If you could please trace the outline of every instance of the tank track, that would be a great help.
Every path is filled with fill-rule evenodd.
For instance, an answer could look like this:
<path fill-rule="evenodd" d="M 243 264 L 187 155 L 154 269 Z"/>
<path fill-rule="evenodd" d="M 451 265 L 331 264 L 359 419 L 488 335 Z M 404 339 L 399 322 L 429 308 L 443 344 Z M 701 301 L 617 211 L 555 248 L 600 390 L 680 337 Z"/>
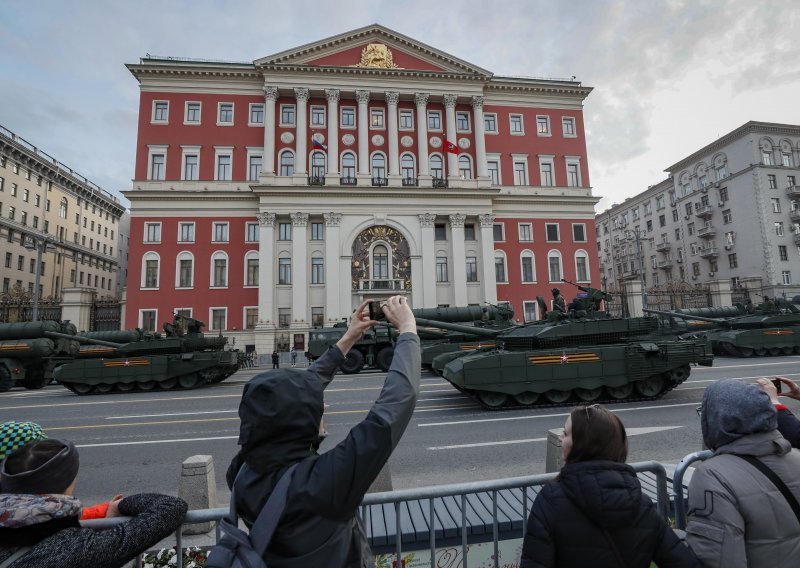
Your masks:
<path fill-rule="evenodd" d="M 151 381 L 94 385 L 84 383 L 60 382 L 60 384 L 72 392 L 81 396 L 125 393 L 132 392 L 173 391 L 184 391 L 200 388 L 221 382 L 231 376 L 236 371 L 230 372 L 226 371 L 223 373 L 204 376 L 202 372 L 196 378 L 189 375 L 157 381 Z"/>

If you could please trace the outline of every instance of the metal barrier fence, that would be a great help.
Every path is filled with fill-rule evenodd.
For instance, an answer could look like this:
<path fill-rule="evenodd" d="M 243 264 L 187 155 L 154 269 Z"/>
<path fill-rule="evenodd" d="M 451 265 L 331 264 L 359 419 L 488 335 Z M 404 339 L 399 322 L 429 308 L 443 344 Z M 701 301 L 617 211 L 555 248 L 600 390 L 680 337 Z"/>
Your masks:
<path fill-rule="evenodd" d="M 556 479 L 558 473 L 550 473 L 480 482 L 455 484 L 369 494 L 362 501 L 360 515 L 363 521 L 372 505 L 394 505 L 396 529 L 394 552 L 397 566 L 402 566 L 401 504 L 414 501 L 428 501 L 430 523 L 428 529 L 431 556 L 430 567 L 435 568 L 436 534 L 436 522 L 435 503 L 442 498 L 459 497 L 461 505 L 461 523 L 460 527 L 463 568 L 468 568 L 467 550 L 468 546 L 467 500 L 470 495 L 490 494 L 492 505 L 492 536 L 495 568 L 499 567 L 499 557 L 498 492 L 511 489 L 522 489 L 522 534 L 525 534 L 530 504 L 527 489 L 548 483 Z M 669 501 L 666 470 L 662 464 L 653 461 L 630 464 L 637 473 L 650 472 L 656 476 L 656 505 L 660 514 L 667 519 L 669 511 Z M 229 513 L 226 507 L 189 511 L 184 519 L 183 524 L 218 521 Z M 82 522 L 83 526 L 99 529 L 105 529 L 126 521 L 123 517 Z M 180 527 L 175 533 L 175 547 L 178 552 L 176 568 L 183 568 L 183 558 L 182 531 Z M 215 543 L 220 537 L 219 524 L 216 524 Z M 141 568 L 142 562 L 140 556 L 136 561 L 136 567 Z"/>
<path fill-rule="evenodd" d="M 695 452 L 688 455 L 683 458 L 676 467 L 673 478 L 673 487 L 675 511 L 675 518 L 677 529 L 684 530 L 686 526 L 686 511 L 683 493 L 683 477 L 689 465 L 696 461 L 700 461 L 710 458 L 714 453 L 710 450 Z"/>

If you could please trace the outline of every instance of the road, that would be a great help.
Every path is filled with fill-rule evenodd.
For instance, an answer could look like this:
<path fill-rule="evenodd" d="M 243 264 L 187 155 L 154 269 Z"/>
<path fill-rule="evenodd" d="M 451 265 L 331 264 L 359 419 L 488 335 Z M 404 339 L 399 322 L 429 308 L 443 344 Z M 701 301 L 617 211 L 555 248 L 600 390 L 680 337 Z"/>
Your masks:
<path fill-rule="evenodd" d="M 221 384 L 199 390 L 78 396 L 55 384 L 38 391 L 13 390 L 0 395 L 0 420 L 31 420 L 39 423 L 49 436 L 71 439 L 80 447 L 81 465 L 77 494 L 86 503 L 98 503 L 117 493 L 156 491 L 176 495 L 182 460 L 194 454 L 214 455 L 219 502 L 227 503 L 229 494 L 224 479 L 227 466 L 237 449 L 239 420 L 237 410 L 244 383 L 262 370 L 246 368 Z M 423 372 L 420 397 L 413 419 L 390 461 L 394 489 L 483 480 L 544 472 L 547 430 L 562 427 L 569 411 L 568 407 L 486 412 L 439 377 Z M 761 376 L 782 374 L 798 380 L 798 356 L 757 359 L 716 358 L 714 368 L 694 367 L 688 381 L 657 401 L 609 405 L 620 416 L 630 433 L 630 461 L 655 460 L 671 464 L 701 446 L 699 419 L 695 411 L 709 382 L 725 377 L 751 382 Z M 380 391 L 385 374 L 374 372 L 350 376 L 339 375 L 326 391 L 326 425 L 331 436 L 323 443 L 322 451 L 343 439 L 351 427 L 364 417 Z M 793 410 L 800 409 L 800 403 L 788 401 Z"/>

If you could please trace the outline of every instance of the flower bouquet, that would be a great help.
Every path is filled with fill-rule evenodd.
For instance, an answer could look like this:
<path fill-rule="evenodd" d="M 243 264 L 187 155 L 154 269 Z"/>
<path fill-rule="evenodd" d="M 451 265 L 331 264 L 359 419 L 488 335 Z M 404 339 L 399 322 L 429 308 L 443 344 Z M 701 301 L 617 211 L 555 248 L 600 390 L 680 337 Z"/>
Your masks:
<path fill-rule="evenodd" d="M 174 547 L 159 550 L 156 554 L 144 553 L 142 559 L 142 566 L 145 568 L 151 568 L 170 567 L 177 566 L 178 555 Z M 190 547 L 183 549 L 182 567 L 187 568 L 199 568 L 204 566 L 208 553 L 198 547 Z"/>

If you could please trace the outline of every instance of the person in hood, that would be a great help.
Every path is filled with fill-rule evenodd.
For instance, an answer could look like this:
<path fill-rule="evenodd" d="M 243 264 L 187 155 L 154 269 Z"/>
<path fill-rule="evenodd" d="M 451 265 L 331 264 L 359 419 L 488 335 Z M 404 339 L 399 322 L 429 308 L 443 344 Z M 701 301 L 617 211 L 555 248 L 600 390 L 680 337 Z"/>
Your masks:
<path fill-rule="evenodd" d="M 700 409 L 703 441 L 715 454 L 697 466 L 689 483 L 686 540 L 703 567 L 746 568 L 800 567 L 800 521 L 781 492 L 765 474 L 740 456 L 752 456 L 769 468 L 783 481 L 796 500 L 800 501 L 800 455 L 778 431 L 777 411 L 766 393 L 755 386 L 726 378 L 707 386 Z"/>
<path fill-rule="evenodd" d="M 270 568 L 303 568 L 318 566 L 365 568 L 375 563 L 356 512 L 362 499 L 397 445 L 413 413 L 419 388 L 421 357 L 415 319 L 404 297 L 394 295 L 382 309 L 386 318 L 399 332 L 391 365 L 381 392 L 366 418 L 352 428 L 343 441 L 325 453 L 317 454 L 323 408 L 323 393 L 354 344 L 377 323 L 364 313 L 369 301 L 358 306 L 343 337 L 307 369 L 287 368 L 258 374 L 245 386 L 239 409 L 241 423 L 239 439 L 240 451 L 234 458 L 227 472 L 228 487 L 235 485 L 236 508 L 246 525 L 251 526 L 285 471 L 299 461 L 289 486 L 286 506 L 263 559 Z"/>
<path fill-rule="evenodd" d="M 653 561 L 661 568 L 689 568 L 698 566 L 689 549 L 682 543 L 648 497 L 644 495 L 635 471 L 626 464 L 628 445 L 624 426 L 616 415 L 600 405 L 574 407 L 567 419 L 562 436 L 562 456 L 565 463 L 556 482 L 543 486 L 532 506 L 523 543 L 521 568 L 566 568 L 590 566 L 594 568 L 649 568 Z"/>
<path fill-rule="evenodd" d="M 79 452 L 70 441 L 47 439 L 26 444 L 7 457 L 0 468 L 0 564 L 10 561 L 10 568 L 48 568 L 54 566 L 68 566 L 76 568 L 120 567 L 173 532 L 181 525 L 188 506 L 183 500 L 163 495 L 141 494 L 123 498 L 118 505 L 121 515 L 133 517 L 128 521 L 106 530 L 83 529 L 79 524 L 82 508 L 81 502 L 73 495 L 79 467 Z"/>

